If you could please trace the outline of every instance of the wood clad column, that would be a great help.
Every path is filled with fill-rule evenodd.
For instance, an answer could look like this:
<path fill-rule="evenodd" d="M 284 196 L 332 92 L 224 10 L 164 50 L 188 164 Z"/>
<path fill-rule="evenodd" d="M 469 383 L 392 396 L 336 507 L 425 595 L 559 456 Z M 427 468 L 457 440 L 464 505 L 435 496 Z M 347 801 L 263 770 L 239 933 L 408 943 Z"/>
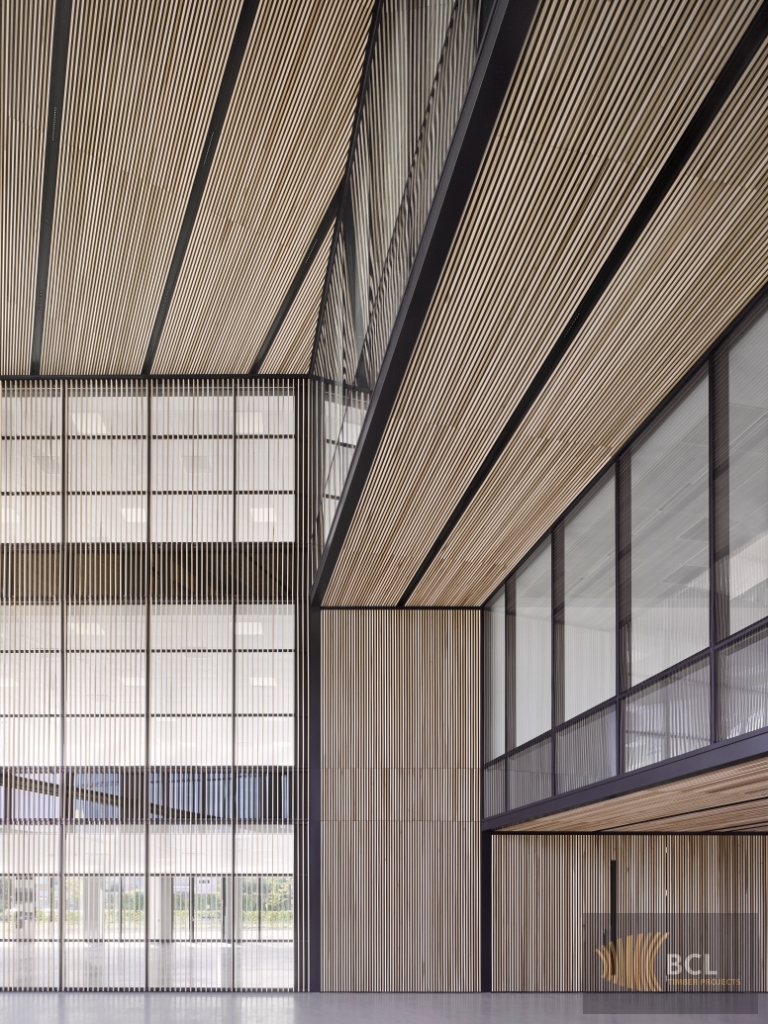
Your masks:
<path fill-rule="evenodd" d="M 399 611 L 393 610 L 330 610 L 321 612 L 322 712 L 321 958 L 324 991 L 478 991 L 480 986 L 480 870 L 479 786 L 480 612 L 472 610 Z"/>

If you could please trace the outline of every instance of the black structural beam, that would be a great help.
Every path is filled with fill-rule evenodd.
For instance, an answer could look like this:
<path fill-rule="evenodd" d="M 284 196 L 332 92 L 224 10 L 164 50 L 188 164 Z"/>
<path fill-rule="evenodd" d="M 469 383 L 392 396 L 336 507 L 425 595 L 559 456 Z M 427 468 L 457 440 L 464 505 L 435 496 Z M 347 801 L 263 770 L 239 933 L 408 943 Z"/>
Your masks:
<path fill-rule="evenodd" d="M 768 34 L 768 0 L 764 0 L 751 22 L 656 178 L 571 318 L 530 384 L 400 599 L 398 606 L 404 607 L 459 521 L 477 494 L 525 417 L 561 362 L 578 334 L 635 244 L 655 214 Z"/>
<path fill-rule="evenodd" d="M 339 185 L 316 231 L 279 309 L 259 349 L 250 372 L 251 376 L 257 374 L 295 299 L 313 263 L 319 249 L 335 220 L 339 208 L 343 185 L 343 180 Z"/>
<path fill-rule="evenodd" d="M 181 267 L 189 242 L 239 72 L 258 6 L 258 0 L 243 0 L 243 3 L 200 159 L 195 176 L 151 335 L 142 369 L 142 377 L 150 374 Z"/>
<path fill-rule="evenodd" d="M 536 0 L 498 0 L 488 23 L 467 94 L 446 160 L 375 387 L 364 424 L 316 575 L 312 596 L 313 603 L 320 604 L 324 596 L 420 332 L 508 89 L 513 78 L 536 7 Z"/>
<path fill-rule="evenodd" d="M 61 131 L 71 17 L 71 0 L 57 0 L 55 8 L 45 152 L 34 313 L 31 362 L 31 375 L 39 376 L 48 281 Z"/>
<path fill-rule="evenodd" d="M 768 757 L 768 730 L 758 733 L 713 744 L 663 762 L 651 765 L 586 786 L 578 790 L 551 797 L 526 806 L 483 819 L 481 827 L 485 831 L 493 831 L 512 826 L 520 826 L 548 816 L 582 808 L 604 801 L 642 791 L 760 758 Z M 664 817 L 662 805 L 656 817 Z"/>

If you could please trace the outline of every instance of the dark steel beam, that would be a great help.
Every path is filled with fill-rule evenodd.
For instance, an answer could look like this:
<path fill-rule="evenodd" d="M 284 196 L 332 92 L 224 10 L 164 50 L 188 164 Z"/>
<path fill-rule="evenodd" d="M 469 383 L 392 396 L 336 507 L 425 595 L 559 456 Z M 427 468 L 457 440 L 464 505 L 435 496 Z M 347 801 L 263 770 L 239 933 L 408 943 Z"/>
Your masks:
<path fill-rule="evenodd" d="M 498 0 L 485 32 L 469 87 L 389 342 L 330 533 L 323 552 L 313 586 L 312 600 L 315 605 L 321 603 L 345 539 L 416 343 L 509 86 L 513 78 L 536 7 L 536 0 Z"/>
<path fill-rule="evenodd" d="M 205 141 L 160 302 L 142 369 L 142 377 L 150 374 L 168 312 L 205 188 L 225 119 L 235 86 L 257 10 L 259 0 L 243 0 L 243 3 Z"/>
<path fill-rule="evenodd" d="M 398 602 L 398 606 L 404 607 L 460 519 L 478 493 L 525 417 L 561 362 L 633 247 L 667 195 L 768 34 L 768 0 L 764 1 L 662 168 L 609 256 L 581 301 L 576 311 L 546 358 L 456 506 Z"/>
<path fill-rule="evenodd" d="M 631 794 L 754 759 L 768 756 L 768 730 L 759 733 L 714 744 L 672 759 L 598 782 L 579 790 L 545 799 L 533 804 L 484 819 L 482 823 L 482 830 L 498 830 L 508 826 L 519 825 L 556 814 L 581 808 L 617 797 Z M 663 807 L 659 813 L 663 817 Z"/>
<path fill-rule="evenodd" d="M 295 299 L 313 263 L 319 249 L 335 220 L 339 209 L 343 185 L 341 181 L 312 239 L 305 255 L 278 311 L 259 349 L 250 371 L 252 376 L 257 374 Z"/>
<path fill-rule="evenodd" d="M 31 372 L 33 376 L 39 375 L 50 259 L 60 143 L 71 15 L 71 0 L 57 0 L 54 19 L 51 72 L 50 78 L 44 171 L 39 241 L 32 343 Z"/>

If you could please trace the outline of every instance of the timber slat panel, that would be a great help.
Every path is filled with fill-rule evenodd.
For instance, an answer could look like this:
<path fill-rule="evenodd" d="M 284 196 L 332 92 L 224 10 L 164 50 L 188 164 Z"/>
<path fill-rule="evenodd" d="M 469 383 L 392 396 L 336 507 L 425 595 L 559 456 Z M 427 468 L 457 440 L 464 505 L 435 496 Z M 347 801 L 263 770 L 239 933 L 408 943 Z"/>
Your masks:
<path fill-rule="evenodd" d="M 41 373 L 140 373 L 241 7 L 239 0 L 211 4 L 205 0 L 187 0 L 177 5 L 158 0 L 133 4 L 95 0 L 73 0 L 72 16 L 41 366 Z"/>
<path fill-rule="evenodd" d="M 474 991 L 479 985 L 479 613 L 472 611 L 328 611 L 322 612 L 322 988 L 337 991 Z"/>
<path fill-rule="evenodd" d="M 54 0 L 31 3 L 27 0 L 8 0 L 0 6 L 0 151 L 2 155 L 0 184 L 0 374 L 26 374 L 30 368 L 43 181 L 54 8 Z"/>
<path fill-rule="evenodd" d="M 581 992 L 584 955 L 583 914 L 610 912 L 610 860 L 616 861 L 616 913 L 751 914 L 758 916 L 756 963 L 763 965 L 755 989 L 766 991 L 765 941 L 768 847 L 767 836 L 661 835 L 590 835 L 494 836 L 492 841 L 493 881 L 493 990 L 527 992 Z"/>
<path fill-rule="evenodd" d="M 332 228 L 318 249 L 307 275 L 295 296 L 289 310 L 260 367 L 260 372 L 265 373 L 305 374 L 309 372 L 312 352 L 333 234 Z"/>
<path fill-rule="evenodd" d="M 343 175 L 373 0 L 352 4 L 341 1 L 299 0 L 288 5 L 261 0 L 243 62 L 153 366 L 153 373 L 248 372 Z"/>
<path fill-rule="evenodd" d="M 541 6 L 441 280 L 325 597 L 326 604 L 396 604 L 549 350 L 554 344 L 747 26 L 758 4 L 665 3 L 563 4 L 552 1 Z"/>
<path fill-rule="evenodd" d="M 764 45 L 746 74 L 554 375 L 412 597 L 414 603 L 480 603 L 643 422 L 696 361 L 768 280 L 768 196 L 764 184 L 768 167 L 768 43 Z"/>

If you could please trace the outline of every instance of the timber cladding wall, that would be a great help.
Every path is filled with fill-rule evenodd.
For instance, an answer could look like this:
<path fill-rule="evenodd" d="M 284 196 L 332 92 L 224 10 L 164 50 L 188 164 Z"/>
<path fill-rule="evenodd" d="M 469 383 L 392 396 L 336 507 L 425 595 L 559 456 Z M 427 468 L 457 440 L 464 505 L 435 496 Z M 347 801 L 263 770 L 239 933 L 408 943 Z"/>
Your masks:
<path fill-rule="evenodd" d="M 494 835 L 493 840 L 493 990 L 573 992 L 581 990 L 583 914 L 608 912 L 610 897 L 610 860 L 617 860 L 616 913 L 748 913 L 757 915 L 758 963 L 765 965 L 766 901 L 768 897 L 768 835 L 608 835 L 566 834 L 558 835 Z M 760 989 L 766 991 L 765 966 Z"/>
<path fill-rule="evenodd" d="M 402 611 L 392 610 L 323 610 L 322 632 L 322 988 L 331 991 L 471 991 L 479 988 L 479 775 L 480 619 L 478 611 Z"/>

